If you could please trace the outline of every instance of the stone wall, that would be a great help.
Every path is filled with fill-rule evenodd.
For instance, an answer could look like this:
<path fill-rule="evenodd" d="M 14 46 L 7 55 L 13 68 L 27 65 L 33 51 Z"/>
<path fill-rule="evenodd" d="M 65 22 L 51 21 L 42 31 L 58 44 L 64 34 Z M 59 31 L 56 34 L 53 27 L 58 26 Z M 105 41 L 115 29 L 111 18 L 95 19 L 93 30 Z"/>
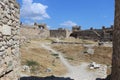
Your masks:
<path fill-rule="evenodd" d="M 70 35 L 71 36 L 75 37 L 76 38 L 89 39 L 94 40 L 98 40 L 104 37 L 103 32 L 102 30 L 84 30 L 76 32 L 75 32 Z"/>
<path fill-rule="evenodd" d="M 16 2 L 16 0 L 0 0 L 0 80 L 18 80 L 20 67 L 20 61 L 19 56 L 20 58 L 19 49 L 19 6 Z"/>
<path fill-rule="evenodd" d="M 28 39 L 36 39 L 45 38 L 49 37 L 49 30 L 45 29 L 39 29 L 39 28 L 35 26 L 25 25 L 21 25 L 20 32 L 20 33 L 21 38 L 24 37 Z"/>
<path fill-rule="evenodd" d="M 92 30 L 81 30 L 83 31 L 78 31 L 71 34 L 70 36 L 72 36 L 76 38 L 91 39 L 93 40 L 97 39 L 101 38 Z M 100 32 L 100 34 L 101 34 L 101 33 Z"/>
<path fill-rule="evenodd" d="M 68 38 L 69 37 L 71 32 L 69 30 L 59 29 L 61 30 L 57 29 L 59 30 L 50 30 L 50 37 L 55 38 Z"/>
<path fill-rule="evenodd" d="M 76 26 L 78 25 L 72 27 L 72 32 L 80 31 L 81 30 L 81 26 Z"/>
<path fill-rule="evenodd" d="M 105 28 L 105 27 L 102 29 L 94 29 L 92 28 L 87 30 L 73 31 L 71 35 L 70 34 L 71 37 L 80 38 L 87 39 L 98 40 L 107 41 L 111 41 L 113 36 L 113 27 L 112 26 L 109 28 Z"/>
<path fill-rule="evenodd" d="M 23 37 L 24 36 L 26 38 L 32 39 L 38 37 L 39 31 L 39 30 L 33 27 L 21 27 L 20 30 L 20 36 Z"/>

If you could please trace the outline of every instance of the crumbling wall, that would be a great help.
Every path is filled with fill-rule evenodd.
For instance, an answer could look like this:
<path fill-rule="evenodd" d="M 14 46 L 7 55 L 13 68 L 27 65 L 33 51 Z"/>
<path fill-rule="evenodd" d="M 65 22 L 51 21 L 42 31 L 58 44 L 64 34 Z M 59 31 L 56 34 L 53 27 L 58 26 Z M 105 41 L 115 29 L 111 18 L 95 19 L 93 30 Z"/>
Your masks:
<path fill-rule="evenodd" d="M 92 29 L 92 28 L 87 30 L 73 31 L 70 36 L 72 37 L 79 38 L 87 39 L 96 40 L 109 41 L 113 40 L 112 39 L 113 33 L 113 29 L 111 26 L 110 28 L 98 29 Z"/>
<path fill-rule="evenodd" d="M 98 39 L 96 40 L 100 39 L 101 36 L 103 32 L 102 30 L 84 30 L 86 31 L 81 31 L 79 34 L 83 37 L 81 38 L 93 39 L 93 40 Z"/>
<path fill-rule="evenodd" d="M 42 29 L 36 28 L 36 26 L 22 25 L 21 24 L 20 33 L 21 38 L 24 37 L 28 39 L 36 39 L 45 38 L 49 37 L 49 30 L 45 29 Z"/>
<path fill-rule="evenodd" d="M 70 34 L 70 31 L 66 30 L 50 30 L 50 37 L 57 38 L 68 38 Z"/>
<path fill-rule="evenodd" d="M 101 29 L 100 31 L 96 30 L 98 31 L 94 30 L 95 31 L 91 30 L 84 30 L 80 31 L 74 32 L 69 36 L 77 38 L 87 39 L 98 40 L 102 34 L 102 33 Z"/>
<path fill-rule="evenodd" d="M 19 56 L 20 58 L 19 49 L 19 6 L 16 2 L 16 0 L 0 0 L 0 80 L 18 80 L 20 67 L 20 61 Z"/>
<path fill-rule="evenodd" d="M 22 38 L 23 36 L 28 39 L 38 38 L 39 30 L 33 27 L 21 27 L 20 30 L 20 34 Z"/>
<path fill-rule="evenodd" d="M 81 26 L 76 26 L 78 25 L 72 27 L 72 32 L 80 31 L 81 30 Z"/>

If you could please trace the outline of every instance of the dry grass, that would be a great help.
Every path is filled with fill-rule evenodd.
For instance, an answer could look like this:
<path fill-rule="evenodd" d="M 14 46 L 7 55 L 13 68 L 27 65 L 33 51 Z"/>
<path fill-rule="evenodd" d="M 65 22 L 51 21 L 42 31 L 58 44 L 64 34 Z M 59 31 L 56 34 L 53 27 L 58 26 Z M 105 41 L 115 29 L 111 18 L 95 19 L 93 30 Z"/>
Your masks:
<path fill-rule="evenodd" d="M 94 47 L 95 51 L 95 54 L 90 57 L 93 61 L 95 61 L 99 63 L 110 65 L 111 65 L 112 53 L 112 48 L 110 47 Z"/>
<path fill-rule="evenodd" d="M 96 62 L 101 64 L 105 64 L 109 66 L 111 66 L 112 52 L 112 48 L 108 47 L 94 47 L 94 51 L 95 50 L 93 55 L 87 54 L 82 53 L 85 51 L 85 48 L 80 45 L 64 45 L 66 44 L 62 45 L 63 44 L 59 45 L 52 45 L 54 49 L 55 49 L 63 53 L 66 58 L 67 56 L 68 61 L 73 65 L 78 65 L 82 62 Z M 110 74 L 111 70 L 111 68 L 108 68 L 108 74 Z"/>
<path fill-rule="evenodd" d="M 78 39 L 80 38 L 77 39 L 72 37 L 68 38 L 60 39 L 59 38 L 60 42 L 71 42 L 84 43 L 88 44 L 97 43 L 91 40 L 90 40 Z M 53 38 L 53 40 L 54 40 L 54 39 Z"/>
<path fill-rule="evenodd" d="M 83 46 L 79 45 L 75 45 L 71 44 L 73 45 L 69 44 L 65 45 L 64 43 L 64 45 L 61 44 L 57 45 L 52 45 L 54 49 L 55 49 L 61 52 L 66 56 L 70 58 L 73 58 L 75 60 L 80 61 L 78 60 L 83 61 L 94 61 L 98 63 L 110 65 L 108 64 L 111 64 L 112 52 L 112 48 L 108 47 L 94 47 L 94 51 L 95 50 L 93 55 L 88 54 L 84 54 L 82 53 L 86 50 L 85 49 Z"/>
<path fill-rule="evenodd" d="M 57 45 L 52 45 L 53 48 L 58 51 L 62 52 L 66 59 L 68 59 L 69 62 L 73 65 L 79 64 L 80 62 L 78 61 L 84 61 L 80 58 L 82 55 L 82 53 L 84 48 L 82 46 L 70 44 L 64 45 L 61 44 Z"/>
<path fill-rule="evenodd" d="M 39 70 L 37 70 L 37 74 L 38 75 L 43 76 L 58 75 L 62 75 L 66 73 L 67 72 L 65 67 L 64 66 L 60 61 L 59 59 L 56 59 L 56 57 L 51 55 L 50 52 L 40 47 L 40 42 L 38 41 L 31 40 L 30 43 L 28 43 L 23 46 L 21 46 L 20 52 L 21 50 L 22 65 L 25 65 L 27 60 L 32 60 L 37 62 L 40 66 L 39 65 Z M 49 67 L 52 71 L 53 72 L 48 72 L 50 73 L 46 72 L 47 67 L 48 69 Z M 36 74 L 32 74 L 32 75 L 36 75 Z"/>
<path fill-rule="evenodd" d="M 112 61 L 112 52 L 113 52 L 111 47 L 95 47 L 95 54 L 91 57 L 93 61 L 95 61 L 99 63 L 106 64 L 108 67 L 107 74 L 111 74 L 111 66 L 110 68 Z"/>
<path fill-rule="evenodd" d="M 50 54 L 50 52 L 40 47 L 40 43 L 52 42 L 53 39 L 44 39 L 46 40 L 42 39 L 44 40 L 31 40 L 30 43 L 25 44 L 27 45 L 21 46 L 21 50 L 20 48 L 22 55 L 22 64 L 25 64 L 25 61 L 28 60 L 32 60 L 37 61 L 40 65 L 39 69 L 40 69 L 41 76 L 48 76 L 53 74 L 58 75 L 62 75 L 66 73 L 64 72 L 67 72 L 64 66 L 60 61 L 59 59 L 54 56 Z M 84 54 L 82 53 L 86 50 L 85 49 L 82 45 L 76 44 L 51 44 L 52 47 L 56 50 L 62 52 L 65 58 L 68 59 L 69 62 L 73 65 L 78 65 L 82 62 L 94 62 L 92 61 L 102 64 L 111 65 L 112 52 L 112 48 L 108 47 L 94 47 L 95 51 L 96 52 L 92 55 L 88 54 Z M 52 70 L 52 72 L 48 73 L 45 72 L 47 68 L 51 68 Z M 91 41 L 85 41 L 87 40 L 83 41 L 79 40 L 78 41 L 86 43 L 95 43 Z M 110 72 L 110 68 L 108 72 L 109 74 Z M 68 39 L 64 40 L 62 41 L 68 41 L 66 40 Z M 75 40 L 70 40 L 73 41 Z"/>

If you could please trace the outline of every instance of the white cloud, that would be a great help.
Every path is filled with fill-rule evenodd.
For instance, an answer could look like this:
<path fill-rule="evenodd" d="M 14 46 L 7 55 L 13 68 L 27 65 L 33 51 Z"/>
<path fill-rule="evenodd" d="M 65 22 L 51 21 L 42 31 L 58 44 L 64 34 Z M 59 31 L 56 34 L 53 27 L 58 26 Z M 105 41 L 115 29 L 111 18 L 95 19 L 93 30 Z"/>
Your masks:
<path fill-rule="evenodd" d="M 47 14 L 46 9 L 49 7 L 40 3 L 34 3 L 33 0 L 22 0 L 22 4 L 23 3 L 20 10 L 21 14 L 21 17 L 25 19 L 34 20 L 42 20 L 50 18 L 51 17 Z"/>
<path fill-rule="evenodd" d="M 32 25 L 34 24 L 34 22 L 27 20 L 25 20 L 23 24 Z"/>
<path fill-rule="evenodd" d="M 47 25 L 47 28 L 51 28 L 51 26 Z"/>
<path fill-rule="evenodd" d="M 64 23 L 60 24 L 60 26 L 67 27 L 71 27 L 77 25 L 75 22 L 69 21 L 65 21 L 67 22 L 62 22 Z"/>

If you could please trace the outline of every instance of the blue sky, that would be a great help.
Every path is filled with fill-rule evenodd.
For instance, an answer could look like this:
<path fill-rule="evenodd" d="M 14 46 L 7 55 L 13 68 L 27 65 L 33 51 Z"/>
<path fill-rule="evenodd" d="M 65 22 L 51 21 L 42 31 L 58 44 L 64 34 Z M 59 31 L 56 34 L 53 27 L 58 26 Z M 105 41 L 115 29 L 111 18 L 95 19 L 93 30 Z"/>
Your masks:
<path fill-rule="evenodd" d="M 34 22 L 41 23 L 46 23 L 50 29 L 56 29 L 60 27 L 67 28 L 72 29 L 70 28 L 74 25 L 78 25 L 82 26 L 82 29 L 89 29 L 90 27 L 97 28 L 101 28 L 103 25 L 108 27 L 113 24 L 114 20 L 114 0 L 16 0 L 19 2 L 21 9 L 20 8 L 21 18 L 21 22 L 25 23 L 26 24 L 33 24 Z"/>

